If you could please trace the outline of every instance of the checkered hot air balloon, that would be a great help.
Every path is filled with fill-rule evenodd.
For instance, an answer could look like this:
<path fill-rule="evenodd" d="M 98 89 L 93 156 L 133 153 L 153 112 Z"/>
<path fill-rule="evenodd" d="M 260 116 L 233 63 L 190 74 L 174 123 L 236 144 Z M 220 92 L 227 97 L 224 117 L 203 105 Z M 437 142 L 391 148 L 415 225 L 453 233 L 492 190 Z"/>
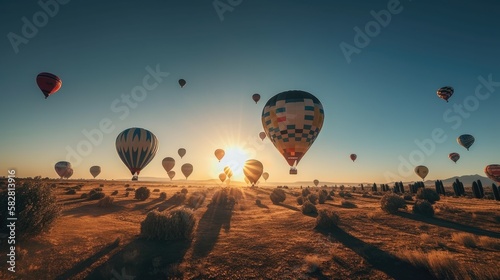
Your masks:
<path fill-rule="evenodd" d="M 459 144 L 464 147 L 468 150 L 470 150 L 469 149 L 475 141 L 475 139 L 472 135 L 466 134 L 462 134 L 464 135 L 460 135 L 457 139 L 458 144 Z"/>
<path fill-rule="evenodd" d="M 446 87 L 442 87 L 437 90 L 437 96 L 442 99 L 448 102 L 448 99 L 453 95 L 454 91 L 453 87 L 449 86 L 444 86 Z"/>
<path fill-rule="evenodd" d="M 492 164 L 485 167 L 484 171 L 488 178 L 498 183 L 500 183 L 500 164 Z"/>
<path fill-rule="evenodd" d="M 307 92 L 299 90 L 292 90 L 279 93 L 268 100 L 263 109 L 261 121 L 265 132 L 270 140 L 286 160 L 290 167 L 290 174 L 296 174 L 295 166 L 297 165 L 316 139 L 323 125 L 324 117 L 323 107 L 318 98 Z"/>
<path fill-rule="evenodd" d="M 36 82 L 40 89 L 43 93 L 46 99 L 51 95 L 58 91 L 61 88 L 62 84 L 62 80 L 57 76 L 53 74 L 45 72 L 44 72 L 37 74 Z"/>
<path fill-rule="evenodd" d="M 155 135 L 151 132 L 142 128 L 130 128 L 121 132 L 116 139 L 116 147 L 118 154 L 133 176 L 133 179 L 137 177 L 142 169 L 154 158 L 158 148 L 158 141 Z"/>

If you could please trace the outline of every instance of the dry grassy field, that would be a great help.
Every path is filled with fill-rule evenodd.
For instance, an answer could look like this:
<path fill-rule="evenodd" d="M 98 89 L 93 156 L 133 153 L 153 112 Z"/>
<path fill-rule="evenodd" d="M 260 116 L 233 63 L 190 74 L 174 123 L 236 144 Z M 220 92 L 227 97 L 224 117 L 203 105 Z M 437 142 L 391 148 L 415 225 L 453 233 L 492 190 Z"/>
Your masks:
<path fill-rule="evenodd" d="M 222 187 L 215 186 L 176 186 L 160 183 L 141 182 L 79 181 L 67 180 L 56 182 L 57 201 L 62 207 L 62 213 L 51 230 L 36 237 L 17 244 L 17 260 L 15 278 L 2 263 L 1 279 L 230 279 L 472 279 L 500 279 L 500 202 L 492 200 L 444 197 L 434 205 L 435 217 L 426 217 L 411 213 L 413 201 L 407 201 L 408 207 L 395 214 L 389 214 L 381 210 L 380 203 L 381 194 L 362 194 L 359 190 L 350 197 L 341 198 L 337 188 L 332 200 L 316 205 L 317 209 L 331 209 L 340 217 L 338 226 L 330 229 L 315 229 L 316 214 L 304 215 L 297 201 L 300 189 L 283 189 L 286 193 L 286 201 L 274 205 L 270 199 L 271 187 L 236 187 L 234 193 L 235 203 L 233 207 L 209 206 L 214 193 Z M 207 194 L 203 204 L 192 210 L 197 221 L 191 241 L 157 241 L 140 238 L 141 223 L 149 212 L 156 210 L 163 212 L 189 206 L 189 196 L 197 191 Z M 105 194 L 115 198 L 111 205 L 99 206 L 97 200 L 82 199 L 81 195 L 99 186 Z M 151 196 L 143 201 L 135 199 L 133 190 L 127 197 L 125 184 L 131 189 L 146 185 L 151 191 Z M 173 199 L 184 187 L 187 191 L 186 200 Z M 68 187 L 83 185 L 75 194 L 66 194 Z M 5 258 L 5 242 L 2 241 L 2 254 Z M 166 199 L 160 199 L 160 192 L 167 193 Z M 311 188 L 312 193 L 321 188 Z"/>

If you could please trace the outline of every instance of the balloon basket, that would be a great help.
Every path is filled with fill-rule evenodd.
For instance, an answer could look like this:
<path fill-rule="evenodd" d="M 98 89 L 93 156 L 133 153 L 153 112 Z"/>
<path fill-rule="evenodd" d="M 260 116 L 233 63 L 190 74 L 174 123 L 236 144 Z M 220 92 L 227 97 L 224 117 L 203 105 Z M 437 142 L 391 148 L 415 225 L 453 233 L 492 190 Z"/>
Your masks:
<path fill-rule="evenodd" d="M 290 169 L 290 170 L 289 174 L 294 175 L 298 174 L 297 173 L 297 169 Z"/>

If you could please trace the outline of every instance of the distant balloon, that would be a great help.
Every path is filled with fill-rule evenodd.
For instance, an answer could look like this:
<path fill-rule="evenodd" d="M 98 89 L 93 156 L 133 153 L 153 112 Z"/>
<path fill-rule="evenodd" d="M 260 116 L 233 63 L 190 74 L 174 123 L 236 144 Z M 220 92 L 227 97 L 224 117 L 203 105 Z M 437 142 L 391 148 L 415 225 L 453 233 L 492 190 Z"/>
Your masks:
<path fill-rule="evenodd" d="M 448 157 L 453 161 L 456 163 L 460 158 L 460 155 L 458 153 L 452 152 L 454 153 L 450 153 Z"/>
<path fill-rule="evenodd" d="M 155 135 L 151 132 L 142 128 L 135 128 L 130 128 L 123 131 L 116 137 L 116 149 L 118 154 L 123 162 L 127 167 L 135 178 L 139 175 L 140 171 L 147 166 L 154 157 L 158 148 L 158 141 Z"/>
<path fill-rule="evenodd" d="M 171 157 L 165 157 L 162 161 L 162 165 L 166 172 L 168 173 L 175 165 L 175 159 L 174 159 Z"/>
<path fill-rule="evenodd" d="M 69 162 L 65 161 L 60 161 L 55 164 L 55 169 L 56 173 L 60 176 L 61 180 L 63 178 L 68 169 L 71 169 L 71 165 Z"/>
<path fill-rule="evenodd" d="M 91 168 L 90 166 L 90 171 L 91 175 L 95 178 L 97 176 L 101 173 L 101 167 L 99 166 L 92 166 Z"/>
<path fill-rule="evenodd" d="M 181 147 L 178 151 L 179 156 L 182 158 L 186 153 L 186 149 L 182 148 Z"/>
<path fill-rule="evenodd" d="M 462 146 L 469 150 L 469 149 L 475 141 L 475 139 L 472 135 L 466 134 L 462 134 L 464 135 L 460 135 L 457 139 L 457 142 Z"/>
<path fill-rule="evenodd" d="M 262 175 L 262 176 L 265 180 L 266 182 L 269 177 L 269 173 L 268 172 L 264 172 Z"/>
<path fill-rule="evenodd" d="M 172 171 L 168 171 L 168 173 L 167 173 L 169 178 L 172 180 L 175 176 L 176 175 L 175 171 L 171 170 Z"/>
<path fill-rule="evenodd" d="M 266 137 L 266 133 L 264 132 L 260 132 L 259 135 L 260 139 L 263 141 Z"/>
<path fill-rule="evenodd" d="M 313 182 L 316 187 L 318 186 L 319 182 L 319 180 L 315 179 Z"/>
<path fill-rule="evenodd" d="M 53 74 L 45 72 L 42 72 L 37 75 L 36 81 L 38 86 L 43 93 L 45 97 L 45 99 L 56 92 L 61 88 L 62 84 L 62 80 L 57 76 Z"/>
<path fill-rule="evenodd" d="M 187 163 L 186 163 L 181 166 L 181 170 L 183 174 L 186 178 L 186 181 L 189 176 L 190 176 L 193 171 L 193 166 L 191 164 Z"/>
<path fill-rule="evenodd" d="M 261 162 L 257 160 L 253 159 L 252 159 L 245 161 L 244 165 L 243 170 L 244 175 L 246 176 L 252 185 L 256 183 L 257 183 L 263 172 L 263 166 Z"/>
<path fill-rule="evenodd" d="M 500 164 L 492 164 L 485 167 L 484 171 L 488 178 L 498 183 L 500 183 Z"/>
<path fill-rule="evenodd" d="M 219 175 L 219 179 L 222 181 L 220 182 L 224 182 L 225 181 L 227 176 L 226 175 L 225 173 L 220 173 Z"/>
<path fill-rule="evenodd" d="M 424 180 L 427 175 L 428 175 L 429 169 L 425 166 L 420 165 L 420 166 L 415 167 L 415 173 Z"/>
<path fill-rule="evenodd" d="M 228 176 L 226 177 L 231 178 L 233 175 L 233 173 L 230 167 L 229 166 L 225 166 L 224 169 L 224 173 Z"/>
<path fill-rule="evenodd" d="M 219 161 L 220 163 L 220 160 L 224 157 L 225 153 L 226 152 L 222 149 L 216 149 L 214 153 L 216 157 Z"/>
<path fill-rule="evenodd" d="M 64 178 L 69 179 L 73 174 L 73 170 L 72 168 L 68 168 L 63 176 Z"/>
<path fill-rule="evenodd" d="M 178 84 L 179 82 L 180 87 L 182 88 L 186 85 L 186 81 L 183 79 L 179 79 Z"/>
<path fill-rule="evenodd" d="M 357 155 L 356 154 L 352 154 L 351 153 L 350 158 L 353 162 L 357 159 Z"/>
<path fill-rule="evenodd" d="M 260 99 L 260 94 L 256 94 L 258 93 L 252 95 L 253 102 L 254 100 L 256 104 L 257 104 Z"/>
<path fill-rule="evenodd" d="M 453 87 L 447 86 L 446 86 L 438 89 L 437 92 L 438 97 L 448 102 L 448 99 L 453 95 L 454 91 Z"/>
<path fill-rule="evenodd" d="M 277 94 L 268 100 L 263 109 L 261 121 L 265 132 L 270 140 L 285 159 L 291 168 L 289 174 L 298 174 L 294 166 L 297 165 L 316 139 L 323 125 L 324 117 L 323 107 L 319 99 L 307 92 L 298 90 L 292 90 Z"/>

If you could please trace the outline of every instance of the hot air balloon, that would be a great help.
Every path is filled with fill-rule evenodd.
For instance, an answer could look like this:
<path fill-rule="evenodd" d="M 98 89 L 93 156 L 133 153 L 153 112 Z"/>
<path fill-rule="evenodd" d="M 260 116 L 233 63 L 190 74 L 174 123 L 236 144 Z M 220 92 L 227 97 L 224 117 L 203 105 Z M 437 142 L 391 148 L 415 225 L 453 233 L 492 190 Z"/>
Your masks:
<path fill-rule="evenodd" d="M 448 102 L 448 99 L 453 95 L 454 91 L 453 87 L 447 86 L 443 87 L 442 87 L 437 90 L 437 96 L 442 99 Z"/>
<path fill-rule="evenodd" d="M 222 149 L 216 149 L 214 153 L 216 157 L 219 161 L 220 163 L 220 160 L 224 157 L 225 153 L 226 152 Z"/>
<path fill-rule="evenodd" d="M 227 176 L 226 175 L 225 173 L 220 173 L 219 175 L 219 179 L 222 181 L 220 182 L 224 182 L 225 181 Z"/>
<path fill-rule="evenodd" d="M 258 181 L 261 176 L 263 172 L 263 166 L 261 162 L 257 160 L 253 159 L 252 159 L 245 161 L 243 169 L 244 174 L 252 184 L 253 186 Z"/>
<path fill-rule="evenodd" d="M 179 82 L 180 87 L 182 88 L 186 85 L 186 81 L 183 79 L 179 79 L 178 84 Z"/>
<path fill-rule="evenodd" d="M 264 172 L 262 175 L 262 176 L 265 180 L 266 182 L 269 177 L 269 173 L 268 172 Z"/>
<path fill-rule="evenodd" d="M 162 161 L 162 165 L 166 172 L 168 173 L 175 165 L 175 160 L 171 157 L 165 157 Z"/>
<path fill-rule="evenodd" d="M 121 159 L 134 177 L 136 179 L 140 172 L 154 157 L 158 148 L 158 141 L 155 135 L 151 132 L 142 128 L 134 128 L 130 128 L 123 131 L 116 137 L 116 146 L 117 152 Z"/>
<path fill-rule="evenodd" d="M 73 174 L 73 170 L 72 168 L 68 168 L 64 174 L 63 177 L 67 179 L 69 179 Z"/>
<path fill-rule="evenodd" d="M 187 163 L 186 163 L 181 166 L 181 170 L 183 174 L 186 178 L 186 181 L 187 179 L 193 171 L 193 166 L 191 164 Z"/>
<path fill-rule="evenodd" d="M 427 175 L 429 171 L 427 167 L 425 166 L 420 165 L 420 166 L 415 167 L 415 173 L 424 180 Z"/>
<path fill-rule="evenodd" d="M 470 147 L 471 147 L 475 140 L 475 139 L 472 135 L 466 134 L 462 134 L 464 135 L 460 135 L 457 139 L 457 142 L 462 146 L 466 148 L 468 151 Z"/>
<path fill-rule="evenodd" d="M 178 151 L 179 156 L 182 158 L 186 153 L 186 149 L 182 148 L 181 147 Z"/>
<path fill-rule="evenodd" d="M 252 95 L 253 102 L 254 100 L 256 104 L 257 104 L 260 99 L 260 94 L 255 93 L 255 94 Z"/>
<path fill-rule="evenodd" d="M 60 176 L 61 180 L 64 176 L 64 175 L 68 169 L 71 169 L 71 165 L 69 162 L 65 161 L 60 161 L 55 164 L 55 169 L 56 173 Z"/>
<path fill-rule="evenodd" d="M 224 173 L 228 176 L 226 177 L 231 178 L 233 175 L 233 173 L 230 167 L 229 166 L 225 166 L 224 169 Z"/>
<path fill-rule="evenodd" d="M 172 171 L 168 171 L 168 173 L 167 173 L 169 178 L 172 180 L 175 176 L 176 175 L 175 171 L 171 170 Z"/>
<path fill-rule="evenodd" d="M 454 153 L 450 153 L 448 157 L 453 161 L 456 163 L 460 158 L 460 155 L 458 153 L 452 152 Z"/>
<path fill-rule="evenodd" d="M 318 186 L 319 182 L 319 180 L 315 179 L 313 182 L 316 187 Z"/>
<path fill-rule="evenodd" d="M 51 95 L 58 91 L 61 88 L 62 84 L 62 80 L 57 76 L 53 74 L 45 72 L 44 72 L 37 74 L 36 82 L 38 86 L 43 93 L 46 99 Z"/>
<path fill-rule="evenodd" d="M 101 173 L 101 167 L 99 166 L 92 166 L 91 168 L 90 166 L 90 171 L 91 175 L 95 178 L 97 176 Z"/>
<path fill-rule="evenodd" d="M 485 167 L 484 171 L 488 178 L 498 183 L 500 183 L 500 164 L 492 164 Z"/>
<path fill-rule="evenodd" d="M 289 174 L 297 174 L 295 167 L 306 153 L 316 139 L 323 125 L 324 117 L 323 107 L 319 99 L 307 92 L 298 90 L 293 90 L 280 93 L 268 100 L 263 109 L 261 119 L 264 130 L 271 141 L 285 159 L 291 168 Z"/>
<path fill-rule="evenodd" d="M 260 132 L 259 135 L 260 139 L 263 141 L 266 137 L 266 133 L 264 132 Z"/>
<path fill-rule="evenodd" d="M 353 162 L 357 159 L 357 155 L 356 154 L 352 154 L 351 153 L 350 158 Z"/>

